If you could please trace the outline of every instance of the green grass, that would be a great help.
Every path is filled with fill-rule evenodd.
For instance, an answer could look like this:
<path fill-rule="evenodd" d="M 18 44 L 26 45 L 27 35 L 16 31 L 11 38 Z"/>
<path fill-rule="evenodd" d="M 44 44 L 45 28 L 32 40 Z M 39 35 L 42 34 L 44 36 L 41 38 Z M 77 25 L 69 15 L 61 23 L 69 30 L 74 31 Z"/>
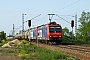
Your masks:
<path fill-rule="evenodd" d="M 18 46 L 19 51 L 20 51 L 18 56 L 22 58 L 22 60 L 37 60 L 35 59 L 42 60 L 78 60 L 78 59 L 68 56 L 65 55 L 60 52 L 54 51 L 49 50 L 44 48 L 38 47 L 34 45 L 27 43 L 25 43 L 21 45 L 21 46 L 22 47 Z M 21 53 L 21 57 L 20 55 Z"/>
<path fill-rule="evenodd" d="M 60 52 L 56 51 L 52 51 L 44 48 L 38 47 L 32 44 L 30 44 L 26 41 L 22 41 L 24 42 L 20 45 L 14 45 L 14 47 L 8 48 L 6 48 L 2 50 L 0 50 L 2 53 L 1 55 L 0 53 L 0 56 L 4 56 L 8 55 L 11 56 L 9 55 L 14 56 L 16 56 L 20 58 L 22 59 L 20 60 L 80 60 L 70 56 L 67 56 L 65 55 Z"/>

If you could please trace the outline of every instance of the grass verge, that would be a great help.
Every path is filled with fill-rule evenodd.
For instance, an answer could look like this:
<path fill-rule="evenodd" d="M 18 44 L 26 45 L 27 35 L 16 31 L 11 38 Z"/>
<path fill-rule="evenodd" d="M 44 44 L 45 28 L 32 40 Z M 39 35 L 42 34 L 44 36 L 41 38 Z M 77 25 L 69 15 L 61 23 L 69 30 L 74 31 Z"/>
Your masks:
<path fill-rule="evenodd" d="M 0 56 L 10 56 L 19 57 L 15 60 L 19 60 L 17 59 L 22 60 L 79 60 L 79 59 L 69 56 L 67 56 L 61 53 L 62 52 L 55 51 L 51 51 L 51 50 L 39 47 L 36 46 L 32 44 L 29 44 L 27 41 L 23 40 L 21 45 L 14 45 L 14 47 L 8 48 L 0 48 L 1 53 Z"/>

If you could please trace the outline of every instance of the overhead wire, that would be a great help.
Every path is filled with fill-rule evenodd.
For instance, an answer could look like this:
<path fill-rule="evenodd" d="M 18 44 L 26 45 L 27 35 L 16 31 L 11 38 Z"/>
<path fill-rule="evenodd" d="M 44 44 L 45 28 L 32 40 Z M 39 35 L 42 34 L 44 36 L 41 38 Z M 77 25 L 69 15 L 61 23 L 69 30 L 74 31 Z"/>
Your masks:
<path fill-rule="evenodd" d="M 46 18 L 47 14 L 45 15 L 44 16 L 44 17 L 37 19 L 36 18 L 37 22 L 45 18 Z"/>
<path fill-rule="evenodd" d="M 47 15 L 44 16 L 44 17 L 37 19 L 33 19 L 38 21 L 36 22 L 38 22 L 42 19 L 44 19 Z"/>
<path fill-rule="evenodd" d="M 43 19 L 48 15 L 45 15 L 45 16 L 37 20 Z"/>
<path fill-rule="evenodd" d="M 57 12 L 66 8 L 82 0 L 78 0 L 74 2 L 60 9 L 55 12 Z M 42 19 L 46 17 L 48 15 L 44 15 L 46 16 L 40 19 Z"/>
<path fill-rule="evenodd" d="M 66 8 L 82 0 L 78 0 L 74 2 L 60 9 L 55 12 L 57 12 Z M 46 16 L 40 19 L 42 19 L 46 17 L 48 15 L 44 15 Z M 60 18 L 66 21 L 66 20 L 59 16 Z M 39 18 L 38 21 L 40 20 Z"/>
<path fill-rule="evenodd" d="M 72 23 L 69 22 L 65 19 L 56 14 L 56 16 L 60 18 L 70 24 Z"/>
<path fill-rule="evenodd" d="M 78 0 L 74 2 L 60 9 L 55 12 L 57 12 L 66 8 L 72 5 L 77 3 L 78 2 L 82 0 Z"/>
<path fill-rule="evenodd" d="M 78 0 L 74 2 L 60 9 L 55 12 L 57 12 L 64 9 L 77 3 L 82 0 Z M 55 15 L 68 23 L 71 24 L 70 22 L 69 22 L 65 19 L 56 14 Z"/>
<path fill-rule="evenodd" d="M 77 3 L 78 2 L 82 0 L 78 0 L 74 2 L 60 9 L 55 12 L 57 12 L 66 8 L 72 5 Z M 55 15 L 67 22 L 69 23 L 71 23 L 67 21 L 63 18 L 57 15 Z M 46 16 L 37 20 L 39 21 L 41 19 L 45 18 L 47 15 L 44 15 Z"/>

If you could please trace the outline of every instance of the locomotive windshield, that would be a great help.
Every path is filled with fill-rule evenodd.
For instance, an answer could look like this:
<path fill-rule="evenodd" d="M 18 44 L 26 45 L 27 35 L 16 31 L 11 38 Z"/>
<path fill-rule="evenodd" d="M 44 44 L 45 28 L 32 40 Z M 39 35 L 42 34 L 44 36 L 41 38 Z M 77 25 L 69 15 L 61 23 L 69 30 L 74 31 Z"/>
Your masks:
<path fill-rule="evenodd" d="M 50 26 L 49 29 L 50 32 L 61 32 L 61 27 L 59 26 Z"/>

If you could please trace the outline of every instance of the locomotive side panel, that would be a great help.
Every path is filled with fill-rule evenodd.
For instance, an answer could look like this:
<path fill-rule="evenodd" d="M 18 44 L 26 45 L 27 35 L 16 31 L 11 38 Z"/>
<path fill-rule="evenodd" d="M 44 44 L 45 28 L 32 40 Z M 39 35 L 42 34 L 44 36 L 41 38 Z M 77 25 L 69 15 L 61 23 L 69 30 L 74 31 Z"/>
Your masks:
<path fill-rule="evenodd" d="M 42 37 L 42 28 L 40 26 L 38 29 L 38 39 L 40 39 L 41 41 Z"/>
<path fill-rule="evenodd" d="M 30 39 L 36 39 L 36 33 L 35 29 L 31 29 L 33 30 L 30 30 Z"/>
<path fill-rule="evenodd" d="M 45 26 L 42 28 L 42 39 L 47 40 L 47 30 Z"/>

